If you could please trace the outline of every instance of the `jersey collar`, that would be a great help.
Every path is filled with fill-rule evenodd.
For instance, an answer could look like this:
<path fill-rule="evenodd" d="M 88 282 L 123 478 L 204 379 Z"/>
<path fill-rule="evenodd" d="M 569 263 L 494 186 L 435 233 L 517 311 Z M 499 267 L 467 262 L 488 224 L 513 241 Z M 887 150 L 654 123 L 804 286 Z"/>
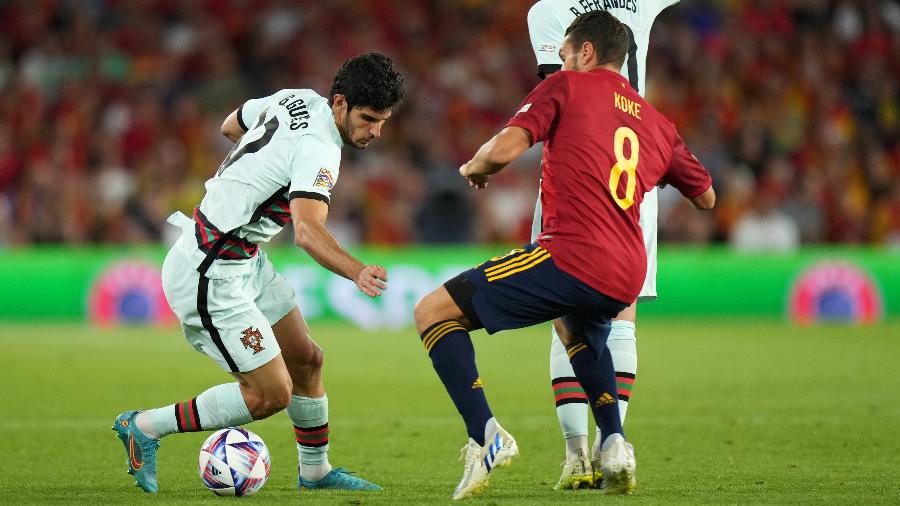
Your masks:
<path fill-rule="evenodd" d="M 343 148 L 344 144 L 343 140 L 337 127 L 335 120 L 334 115 L 330 106 L 328 108 L 329 112 L 331 112 L 330 117 L 330 121 L 328 122 L 330 126 L 329 131 L 331 134 L 333 140 L 338 148 Z"/>

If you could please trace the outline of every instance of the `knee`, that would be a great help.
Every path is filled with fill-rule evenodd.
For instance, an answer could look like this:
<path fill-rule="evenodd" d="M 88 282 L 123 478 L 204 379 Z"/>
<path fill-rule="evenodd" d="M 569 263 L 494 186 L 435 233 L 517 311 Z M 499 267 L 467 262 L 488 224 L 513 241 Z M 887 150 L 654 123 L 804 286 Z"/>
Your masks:
<path fill-rule="evenodd" d="M 421 331 L 425 329 L 428 324 L 432 323 L 433 316 L 432 299 L 434 293 L 427 295 L 418 301 L 414 308 L 414 319 L 418 329 Z"/>
<path fill-rule="evenodd" d="M 574 337 L 565 324 L 562 319 L 557 319 L 553 321 L 553 326 L 561 343 L 566 346 L 578 340 L 578 339 Z"/>
<path fill-rule="evenodd" d="M 307 367 L 313 370 L 318 371 L 322 369 L 324 362 L 324 353 L 322 349 L 317 345 L 313 345 L 312 350 L 308 359 L 307 363 Z"/>

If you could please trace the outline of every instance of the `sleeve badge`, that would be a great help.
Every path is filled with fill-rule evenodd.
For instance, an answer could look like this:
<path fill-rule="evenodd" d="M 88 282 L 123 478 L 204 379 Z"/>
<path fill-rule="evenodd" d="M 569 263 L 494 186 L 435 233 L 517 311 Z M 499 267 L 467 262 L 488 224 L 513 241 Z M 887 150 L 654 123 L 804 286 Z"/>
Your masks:
<path fill-rule="evenodd" d="M 556 53 L 559 49 L 559 45 L 554 43 L 545 43 L 538 46 L 538 52 L 551 53 Z"/>
<path fill-rule="evenodd" d="M 315 187 L 324 188 L 330 191 L 334 185 L 334 179 L 333 174 L 329 170 L 325 168 L 321 168 L 317 176 L 313 185 Z"/>

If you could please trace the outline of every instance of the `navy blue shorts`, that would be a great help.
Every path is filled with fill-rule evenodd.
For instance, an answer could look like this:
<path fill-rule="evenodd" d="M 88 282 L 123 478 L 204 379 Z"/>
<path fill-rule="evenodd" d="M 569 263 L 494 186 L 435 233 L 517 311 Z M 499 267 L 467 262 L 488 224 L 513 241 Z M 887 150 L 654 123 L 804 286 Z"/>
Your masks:
<path fill-rule="evenodd" d="M 562 317 L 570 332 L 580 338 L 602 338 L 604 343 L 609 331 L 609 321 L 629 305 L 607 296 L 556 267 L 550 252 L 533 243 L 503 256 L 493 258 L 457 276 L 444 284 L 450 295 L 474 328 L 484 328 L 491 334 L 503 330 L 522 328 Z"/>

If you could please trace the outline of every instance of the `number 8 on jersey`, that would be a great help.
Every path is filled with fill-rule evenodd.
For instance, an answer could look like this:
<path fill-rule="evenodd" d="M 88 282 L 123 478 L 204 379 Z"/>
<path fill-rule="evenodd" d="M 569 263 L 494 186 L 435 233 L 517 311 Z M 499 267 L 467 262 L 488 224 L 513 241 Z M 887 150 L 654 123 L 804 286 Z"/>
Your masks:
<path fill-rule="evenodd" d="M 617 162 L 611 169 L 609 184 L 609 189 L 614 200 L 621 209 L 628 210 L 634 203 L 634 198 L 636 187 L 637 168 L 639 157 L 639 142 L 637 134 L 629 127 L 624 126 L 616 129 L 614 140 L 614 152 Z M 628 179 L 624 198 L 618 197 L 618 188 L 623 171 L 627 173 Z M 630 157 L 624 158 L 624 143 L 627 138 L 630 144 Z"/>

